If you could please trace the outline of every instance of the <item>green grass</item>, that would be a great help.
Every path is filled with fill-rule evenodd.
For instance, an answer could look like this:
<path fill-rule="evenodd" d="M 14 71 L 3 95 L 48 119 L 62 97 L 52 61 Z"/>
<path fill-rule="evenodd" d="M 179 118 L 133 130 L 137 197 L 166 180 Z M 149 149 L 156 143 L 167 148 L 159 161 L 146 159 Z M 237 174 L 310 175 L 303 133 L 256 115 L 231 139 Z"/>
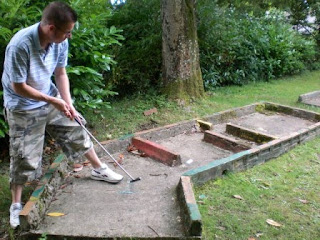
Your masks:
<path fill-rule="evenodd" d="M 196 188 L 195 194 L 201 204 L 198 204 L 202 217 L 204 228 L 203 239 L 248 239 L 252 237 L 263 239 L 320 239 L 320 150 L 320 137 L 303 145 L 299 146 L 278 158 L 244 172 L 229 175 L 215 181 L 211 181 L 200 187 Z M 266 219 L 271 219 L 281 224 L 281 227 L 275 227 L 267 224 Z M 232 197 L 235 195 L 241 196 L 243 200 Z"/>
<path fill-rule="evenodd" d="M 9 180 L 7 175 L 8 173 L 0 174 L 0 226 L 8 226 L 8 210 L 10 206 L 11 202 L 11 194 L 8 184 L 9 186 Z M 4 230 L 3 227 L 0 227 L 0 232 Z"/>

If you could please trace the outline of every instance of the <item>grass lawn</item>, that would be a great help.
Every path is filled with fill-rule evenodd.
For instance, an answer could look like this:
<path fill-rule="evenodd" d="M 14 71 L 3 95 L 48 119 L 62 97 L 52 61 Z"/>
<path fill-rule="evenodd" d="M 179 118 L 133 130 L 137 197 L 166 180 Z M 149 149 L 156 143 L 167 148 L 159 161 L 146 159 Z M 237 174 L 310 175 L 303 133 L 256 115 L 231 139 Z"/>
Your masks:
<path fill-rule="evenodd" d="M 229 175 L 215 181 L 211 181 L 200 187 L 196 188 L 195 195 L 198 200 L 198 204 L 202 217 L 204 229 L 204 239 L 295 239 L 320 239 L 320 137 L 303 145 L 299 146 L 278 158 L 244 172 Z M 282 226 L 277 226 L 271 225 L 266 222 L 269 218 Z"/>
<path fill-rule="evenodd" d="M 200 207 L 204 225 L 204 235 L 206 239 L 248 239 L 252 237 L 259 239 L 320 239 L 319 177 L 319 166 L 320 140 L 318 139 L 298 147 L 287 154 L 262 166 L 258 166 L 246 172 L 229 176 L 196 189 L 197 195 L 205 196 Z M 168 101 L 163 96 L 149 95 L 142 95 L 111 102 L 112 109 L 97 111 L 92 110 L 84 113 L 91 131 L 100 141 L 117 138 L 131 133 L 180 121 L 203 117 L 224 110 L 250 104 L 261 101 L 270 101 L 320 112 L 320 109 L 297 103 L 298 95 L 320 89 L 320 71 L 314 71 L 297 76 L 274 80 L 266 83 L 254 83 L 243 86 L 234 86 L 221 88 L 207 93 L 205 97 L 190 104 L 186 104 Z M 8 209 L 10 205 L 10 194 L 8 180 L 8 163 L 0 159 L 0 237 L 7 231 L 8 223 Z M 159 111 L 155 114 L 145 117 L 143 112 L 155 107 Z M 271 219 L 280 223 L 282 227 L 275 227 L 267 224 L 266 219 Z M 231 195 L 240 195 L 244 200 L 235 199 Z M 311 238 L 304 234 L 310 233 Z"/>

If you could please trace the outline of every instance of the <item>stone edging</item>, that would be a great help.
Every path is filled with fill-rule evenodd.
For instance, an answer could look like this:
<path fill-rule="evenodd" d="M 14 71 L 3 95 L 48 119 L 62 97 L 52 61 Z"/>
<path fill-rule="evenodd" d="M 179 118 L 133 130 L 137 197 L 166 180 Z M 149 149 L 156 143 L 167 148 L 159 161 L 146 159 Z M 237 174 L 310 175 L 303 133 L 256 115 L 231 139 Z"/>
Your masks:
<path fill-rule="evenodd" d="M 58 187 L 60 187 L 63 180 L 63 176 L 66 171 L 67 167 L 67 161 L 63 161 L 66 157 L 61 153 L 54 161 L 41 179 L 36 188 L 33 192 L 31 196 L 26 204 L 20 214 L 20 227 L 24 230 L 31 229 L 35 229 L 39 224 L 43 218 L 46 210 L 50 204 Z"/>
<path fill-rule="evenodd" d="M 312 91 L 314 92 L 310 92 L 305 94 L 300 95 L 298 99 L 298 102 L 303 102 L 303 103 L 307 100 L 315 97 L 319 97 L 320 95 L 320 91 Z"/>

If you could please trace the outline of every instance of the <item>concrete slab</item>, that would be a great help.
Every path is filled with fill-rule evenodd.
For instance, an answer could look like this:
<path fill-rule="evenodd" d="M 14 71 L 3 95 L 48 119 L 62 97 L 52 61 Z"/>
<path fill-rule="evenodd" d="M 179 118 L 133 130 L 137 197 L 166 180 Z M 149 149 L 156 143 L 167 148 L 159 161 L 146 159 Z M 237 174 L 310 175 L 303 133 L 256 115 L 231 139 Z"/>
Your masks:
<path fill-rule="evenodd" d="M 301 102 L 305 104 L 314 106 L 319 107 L 320 107 L 320 91 L 315 91 L 313 92 L 312 92 L 300 95 L 298 99 L 298 102 Z"/>
<path fill-rule="evenodd" d="M 267 114 L 256 112 L 245 116 L 230 120 L 229 122 L 255 131 L 260 132 L 278 137 L 286 136 L 289 133 L 298 131 L 306 128 L 314 124 L 314 121 L 301 118 L 289 115 L 283 114 L 285 113 L 269 112 Z M 221 133 L 226 134 L 226 127 L 227 123 L 222 123 L 214 126 L 214 130 Z"/>
<path fill-rule="evenodd" d="M 46 216 L 43 222 L 34 233 L 41 234 L 46 233 L 51 235 L 76 236 L 84 236 L 92 238 L 107 237 L 164 238 L 171 237 L 186 237 L 181 217 L 180 208 L 176 190 L 180 177 L 184 172 L 223 157 L 230 156 L 232 152 L 222 150 L 202 141 L 203 133 L 197 133 L 189 135 L 178 135 L 160 143 L 170 148 L 174 147 L 182 156 L 182 165 L 173 167 L 166 166 L 149 158 L 140 157 L 126 152 L 120 152 L 113 155 L 124 154 L 123 167 L 136 177 L 140 176 L 143 180 L 133 183 L 128 183 L 127 179 L 116 185 L 89 180 L 90 172 L 88 167 L 78 174 L 69 177 L 67 186 L 57 192 L 55 200 L 51 204 L 47 212 L 61 212 L 67 215 L 58 218 Z M 188 151 L 184 151 L 186 143 L 192 146 Z M 103 158 L 104 161 L 109 162 L 108 158 Z"/>

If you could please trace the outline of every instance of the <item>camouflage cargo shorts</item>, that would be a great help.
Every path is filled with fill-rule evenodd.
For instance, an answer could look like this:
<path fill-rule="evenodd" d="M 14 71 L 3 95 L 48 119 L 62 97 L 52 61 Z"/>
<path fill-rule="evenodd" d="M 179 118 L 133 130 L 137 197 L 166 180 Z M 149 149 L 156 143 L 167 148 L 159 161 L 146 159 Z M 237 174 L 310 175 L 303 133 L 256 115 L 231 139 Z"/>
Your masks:
<path fill-rule="evenodd" d="M 24 111 L 6 110 L 7 121 L 9 125 L 10 147 L 10 183 L 19 184 L 24 185 L 27 181 L 31 181 L 38 177 L 41 173 L 42 158 L 44 139 L 46 130 L 55 140 L 61 146 L 63 151 L 70 160 L 80 157 L 92 148 L 93 145 L 88 135 L 76 121 L 72 121 L 66 117 L 50 104 L 44 106 L 36 109 Z"/>

